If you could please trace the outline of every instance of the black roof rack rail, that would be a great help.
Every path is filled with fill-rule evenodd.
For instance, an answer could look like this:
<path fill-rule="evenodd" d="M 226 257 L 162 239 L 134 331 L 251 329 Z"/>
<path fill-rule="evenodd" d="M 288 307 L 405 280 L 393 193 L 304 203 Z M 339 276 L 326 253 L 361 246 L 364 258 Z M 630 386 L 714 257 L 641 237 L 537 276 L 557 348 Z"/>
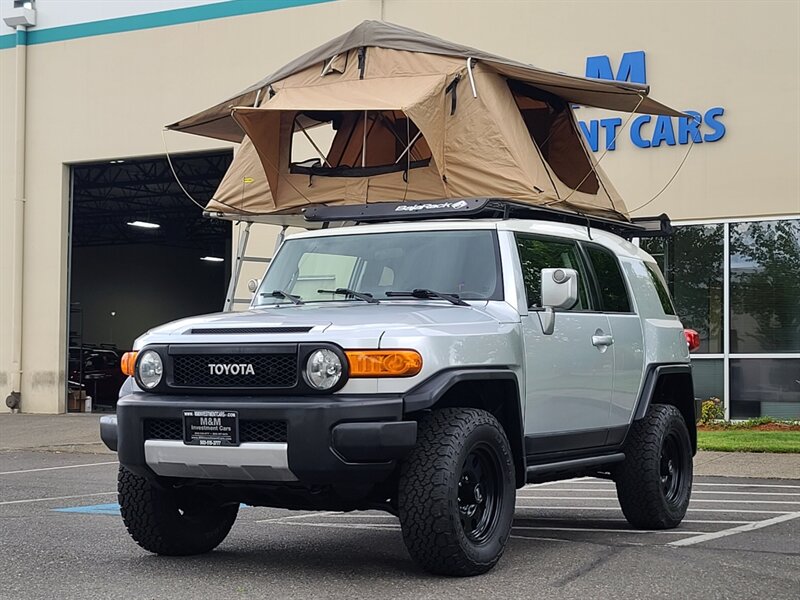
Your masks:
<path fill-rule="evenodd" d="M 487 197 L 407 202 L 384 202 L 368 204 L 339 206 L 314 205 L 306 207 L 303 212 L 306 222 L 323 222 L 346 221 L 360 223 L 462 218 L 496 218 L 503 219 L 514 218 L 551 221 L 581 225 L 610 232 L 627 239 L 672 235 L 672 227 L 666 214 L 650 218 L 635 218 L 628 222 L 549 207 L 526 204 L 508 199 Z"/>

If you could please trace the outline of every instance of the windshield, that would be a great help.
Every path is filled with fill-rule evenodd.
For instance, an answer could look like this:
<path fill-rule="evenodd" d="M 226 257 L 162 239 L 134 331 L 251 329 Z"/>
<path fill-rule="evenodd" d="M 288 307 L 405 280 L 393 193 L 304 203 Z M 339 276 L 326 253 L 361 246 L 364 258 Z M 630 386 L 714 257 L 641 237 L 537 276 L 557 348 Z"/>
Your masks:
<path fill-rule="evenodd" d="M 410 291 L 421 288 L 458 296 L 466 300 L 497 300 L 503 298 L 496 231 L 490 230 L 451 230 L 343 235 L 293 239 L 287 240 L 273 260 L 255 298 L 255 305 L 285 304 L 291 301 L 282 294 L 291 294 L 305 302 L 358 300 L 330 292 L 340 287 L 371 295 L 378 300 L 386 300 L 388 291 Z"/>

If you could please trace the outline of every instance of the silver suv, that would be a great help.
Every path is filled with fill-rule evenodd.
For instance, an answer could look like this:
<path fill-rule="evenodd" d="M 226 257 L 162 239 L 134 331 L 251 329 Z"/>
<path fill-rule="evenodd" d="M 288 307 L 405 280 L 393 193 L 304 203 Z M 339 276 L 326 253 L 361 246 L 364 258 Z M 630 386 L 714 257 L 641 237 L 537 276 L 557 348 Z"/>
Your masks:
<path fill-rule="evenodd" d="M 686 513 L 692 482 L 692 457 L 696 449 L 695 414 L 687 338 L 654 259 L 598 220 L 538 219 L 421 219 L 419 212 L 382 207 L 383 213 L 412 220 L 321 229 L 288 237 L 275 255 L 247 311 L 187 318 L 143 334 L 122 364 L 132 378 L 114 416 L 101 422 L 102 440 L 119 454 L 119 497 L 123 519 L 133 539 L 146 550 L 162 555 L 190 555 L 210 551 L 224 540 L 242 504 L 305 510 L 384 510 L 398 516 L 410 556 L 431 573 L 467 576 L 489 571 L 501 557 L 512 527 L 516 490 L 529 483 L 586 476 L 615 480 L 622 511 L 635 528 L 659 529 L 677 527 Z M 363 208 L 353 219 L 370 221 Z"/>

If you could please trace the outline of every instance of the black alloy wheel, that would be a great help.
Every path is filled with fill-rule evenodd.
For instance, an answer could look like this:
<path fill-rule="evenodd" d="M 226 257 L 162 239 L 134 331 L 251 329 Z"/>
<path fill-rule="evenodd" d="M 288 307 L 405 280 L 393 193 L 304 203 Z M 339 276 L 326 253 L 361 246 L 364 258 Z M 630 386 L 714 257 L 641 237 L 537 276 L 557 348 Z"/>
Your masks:
<path fill-rule="evenodd" d="M 660 475 L 661 483 L 665 499 L 670 504 L 675 504 L 679 499 L 680 492 L 683 487 L 683 481 L 685 474 L 682 466 L 680 444 L 676 431 L 670 431 L 667 435 L 662 446 L 660 461 Z"/>
<path fill-rule="evenodd" d="M 468 539 L 477 544 L 485 542 L 497 522 L 497 516 L 501 506 L 503 488 L 501 460 L 495 449 L 485 443 L 481 443 L 472 449 L 465 459 L 462 467 L 458 485 L 458 502 L 461 524 Z"/>

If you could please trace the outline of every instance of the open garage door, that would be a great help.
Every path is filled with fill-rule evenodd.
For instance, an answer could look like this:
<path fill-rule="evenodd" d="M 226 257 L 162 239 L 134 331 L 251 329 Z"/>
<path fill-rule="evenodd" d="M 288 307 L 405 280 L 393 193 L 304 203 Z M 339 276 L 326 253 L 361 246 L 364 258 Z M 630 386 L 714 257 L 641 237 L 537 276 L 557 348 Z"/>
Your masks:
<path fill-rule="evenodd" d="M 85 395 L 91 396 L 93 410 L 113 410 L 123 378 L 119 368 L 120 354 L 130 349 L 135 338 L 154 326 L 182 317 L 222 310 L 231 266 L 231 222 L 203 217 L 201 208 L 186 197 L 175 179 L 165 158 L 122 159 L 72 166 L 69 286 L 70 295 L 68 390 L 68 410 L 86 409 Z M 231 151 L 172 156 L 172 161 L 181 183 L 198 202 L 204 205 L 215 191 L 232 159 Z"/>

